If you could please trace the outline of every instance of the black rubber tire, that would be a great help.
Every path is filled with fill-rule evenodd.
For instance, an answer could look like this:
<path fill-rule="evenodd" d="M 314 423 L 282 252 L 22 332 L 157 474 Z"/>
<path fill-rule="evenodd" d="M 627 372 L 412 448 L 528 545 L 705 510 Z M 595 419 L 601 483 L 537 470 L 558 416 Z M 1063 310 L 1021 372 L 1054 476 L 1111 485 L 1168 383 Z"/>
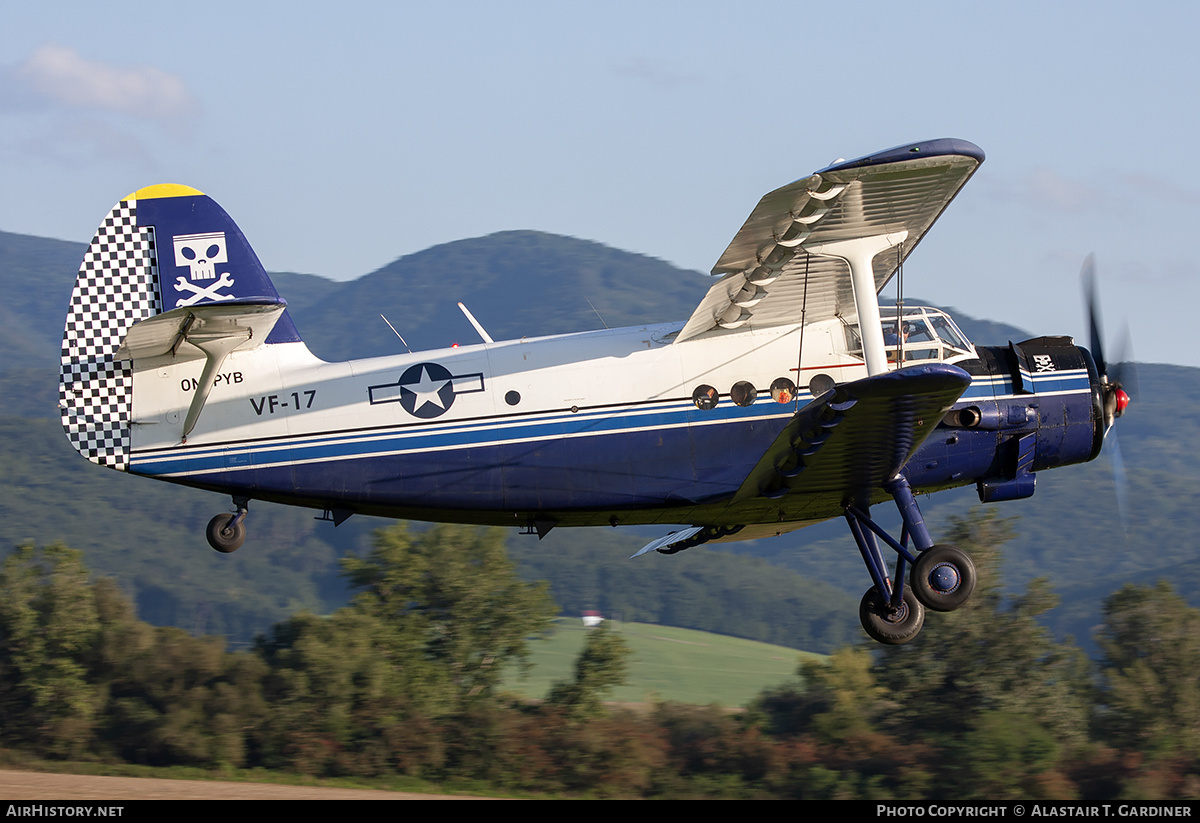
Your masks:
<path fill-rule="evenodd" d="M 975 589 L 977 580 L 976 570 L 970 556 L 956 546 L 945 544 L 931 546 L 919 555 L 911 570 L 911 588 L 920 602 L 928 609 L 939 612 L 953 611 L 966 603 Z M 954 580 L 953 585 L 947 588 L 934 583 L 937 579 L 947 577 L 947 571 Z"/>
<path fill-rule="evenodd" d="M 233 529 L 229 525 L 236 515 L 229 513 L 223 513 L 215 516 L 210 520 L 206 530 L 206 537 L 211 547 L 215 550 L 222 553 L 231 553 L 240 548 L 246 538 L 246 530 L 244 517 Z"/>
<path fill-rule="evenodd" d="M 924 607 L 913 593 L 911 587 L 905 587 L 900 610 L 893 613 L 889 607 L 887 600 L 880 596 L 876 588 L 872 587 L 864 595 L 860 603 L 860 619 L 864 629 L 871 638 L 885 645 L 899 645 L 909 642 L 920 632 L 924 622 Z"/>

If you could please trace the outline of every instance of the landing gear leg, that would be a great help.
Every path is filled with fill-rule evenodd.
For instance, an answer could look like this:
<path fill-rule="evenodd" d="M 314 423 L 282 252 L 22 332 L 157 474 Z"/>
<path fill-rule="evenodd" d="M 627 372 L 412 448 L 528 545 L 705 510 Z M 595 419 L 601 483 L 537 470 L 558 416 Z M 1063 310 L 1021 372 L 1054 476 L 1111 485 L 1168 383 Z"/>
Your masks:
<path fill-rule="evenodd" d="M 867 634 L 878 642 L 890 645 L 906 644 L 920 632 L 924 621 L 924 608 L 911 589 L 904 586 L 906 563 L 914 559 L 907 549 L 898 544 L 870 519 L 868 512 L 853 506 L 846 506 L 845 516 L 874 584 L 864 595 L 860 604 L 860 620 Z M 889 576 L 885 559 L 876 539 L 877 534 L 898 552 L 894 584 Z"/>
<path fill-rule="evenodd" d="M 917 635 L 923 624 L 925 608 L 935 611 L 952 611 L 965 603 L 975 589 L 976 575 L 973 563 L 967 554 L 954 546 L 933 544 L 907 480 L 901 474 L 884 486 L 885 490 L 893 496 L 904 523 L 899 543 L 869 518 L 869 507 L 845 506 L 845 516 L 874 584 L 860 603 L 860 618 L 867 633 L 878 642 L 895 645 L 907 642 Z M 876 538 L 880 538 L 897 553 L 894 582 L 888 576 L 886 563 Z M 905 588 L 906 564 L 912 564 L 911 585 Z M 907 545 L 910 535 L 919 555 L 910 552 Z"/>
<path fill-rule="evenodd" d="M 222 553 L 231 553 L 240 548 L 244 541 L 246 534 L 245 518 L 248 512 L 247 508 L 249 499 L 245 497 L 234 497 L 233 502 L 237 509 L 236 513 L 220 513 L 210 520 L 206 530 L 206 537 L 211 547 L 215 550 Z"/>
<path fill-rule="evenodd" d="M 901 475 L 884 487 L 892 495 L 904 520 L 906 530 L 913 534 L 914 542 L 922 552 L 913 565 L 911 576 L 911 586 L 918 600 L 928 609 L 941 612 L 953 611 L 967 602 L 975 588 L 977 579 L 976 570 L 970 556 L 957 547 L 947 544 L 933 544 L 906 478 Z"/>

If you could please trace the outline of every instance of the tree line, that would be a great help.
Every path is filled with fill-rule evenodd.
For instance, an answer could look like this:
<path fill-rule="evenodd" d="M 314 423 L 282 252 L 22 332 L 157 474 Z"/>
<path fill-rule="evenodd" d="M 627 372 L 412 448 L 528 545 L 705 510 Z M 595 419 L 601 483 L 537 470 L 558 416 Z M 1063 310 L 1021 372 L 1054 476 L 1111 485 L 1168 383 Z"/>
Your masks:
<path fill-rule="evenodd" d="M 1056 641 L 1037 621 L 1055 602 L 1045 582 L 1035 582 L 1016 598 L 1005 598 L 995 583 L 999 546 L 1008 538 L 1008 524 L 992 516 L 957 521 L 948 539 L 973 553 L 981 584 L 967 607 L 929 622 L 918 640 L 904 647 L 843 646 L 824 663 L 803 663 L 795 681 L 764 692 L 743 711 L 668 703 L 636 708 L 605 705 L 604 694 L 623 680 L 628 652 L 617 632 L 592 630 L 570 678 L 553 686 L 542 701 L 521 700 L 501 690 L 501 674 L 508 663 L 524 660 L 529 640 L 549 631 L 557 609 L 543 584 L 523 583 L 514 572 L 501 532 L 442 525 L 417 534 L 402 524 L 378 531 L 370 554 L 343 560 L 343 572 L 357 592 L 350 604 L 326 617 L 304 612 L 276 625 L 248 651 L 228 651 L 222 640 L 143 623 L 112 580 L 91 580 L 80 553 L 60 545 L 15 549 L 0 569 L 0 744 L 14 756 L 229 769 L 258 767 L 319 776 L 405 774 L 441 783 L 481 780 L 500 792 L 636 797 L 752 797 L 986 800 L 1014 798 L 1155 799 L 1197 796 L 1200 784 L 1200 616 L 1167 586 L 1128 586 L 1108 598 L 1097 634 L 1101 656 L 1091 661 L 1069 641 Z"/>

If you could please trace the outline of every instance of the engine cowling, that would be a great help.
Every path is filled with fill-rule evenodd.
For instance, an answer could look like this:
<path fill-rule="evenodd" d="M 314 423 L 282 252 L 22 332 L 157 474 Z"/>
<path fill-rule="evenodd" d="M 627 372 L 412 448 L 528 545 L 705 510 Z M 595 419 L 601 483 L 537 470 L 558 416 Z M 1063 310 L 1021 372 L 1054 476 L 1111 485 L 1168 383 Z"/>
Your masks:
<path fill-rule="evenodd" d="M 947 414 L 933 436 L 929 438 L 904 469 L 911 484 L 925 491 L 976 483 L 982 502 L 1025 498 L 1034 493 L 1037 471 L 1090 461 L 1100 453 L 1105 433 L 1105 388 L 1091 354 L 1068 337 L 1040 337 L 1003 347 L 977 347 L 978 358 L 955 363 L 973 376 L 972 385 Z"/>

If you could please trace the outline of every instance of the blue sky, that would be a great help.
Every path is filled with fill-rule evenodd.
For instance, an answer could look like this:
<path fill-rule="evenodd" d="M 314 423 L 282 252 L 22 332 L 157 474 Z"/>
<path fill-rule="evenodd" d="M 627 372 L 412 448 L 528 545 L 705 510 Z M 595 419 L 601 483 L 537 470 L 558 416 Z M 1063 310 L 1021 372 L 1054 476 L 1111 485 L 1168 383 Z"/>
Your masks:
<path fill-rule="evenodd" d="M 267 267 L 351 279 L 434 244 L 510 229 L 536 229 L 587 238 L 707 272 L 763 193 L 833 162 L 919 139 L 956 136 L 980 144 L 989 159 L 908 261 L 906 291 L 1039 333 L 1086 336 L 1077 274 L 1087 252 L 1096 252 L 1110 338 L 1128 318 L 1139 360 L 1200 366 L 1192 309 L 1200 302 L 1200 268 L 1190 242 L 1200 223 L 1200 167 L 1190 158 L 1200 135 L 1200 5 L 1185 3 L 1071 3 L 937 4 L 765 2 L 453 3 L 205 3 L 1 3 L 0 62 L 0 230 L 85 241 L 116 199 L 152 182 L 182 182 L 212 194 L 237 220 Z"/>

